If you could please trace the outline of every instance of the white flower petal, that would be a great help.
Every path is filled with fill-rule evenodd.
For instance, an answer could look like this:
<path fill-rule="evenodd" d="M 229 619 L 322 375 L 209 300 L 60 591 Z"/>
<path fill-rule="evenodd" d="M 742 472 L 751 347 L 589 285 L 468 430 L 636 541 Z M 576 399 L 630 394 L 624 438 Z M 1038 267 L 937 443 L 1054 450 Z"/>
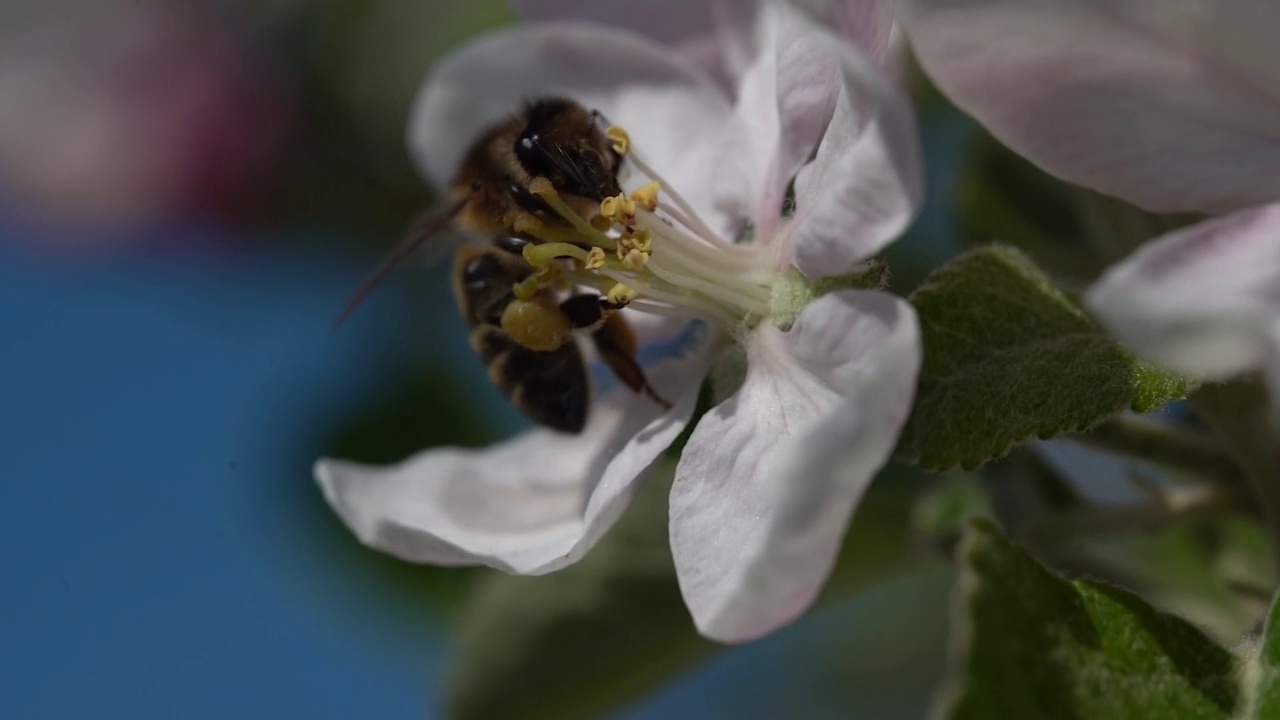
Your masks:
<path fill-rule="evenodd" d="M 810 605 L 830 572 L 854 508 L 877 470 L 888 460 L 913 399 L 921 355 L 919 332 L 914 311 L 906 301 L 875 291 L 846 291 L 821 297 L 804 310 L 788 332 L 761 325 L 748 339 L 748 376 L 739 391 L 701 418 L 681 457 L 671 497 L 671 541 L 682 593 L 701 633 L 722 641 L 742 641 L 761 636 L 795 619 Z"/>
<path fill-rule="evenodd" d="M 713 165 L 721 149 L 706 139 L 721 137 L 732 111 L 726 96 L 703 75 L 669 51 L 638 35 L 598 25 L 564 22 L 502 30 L 470 43 L 437 63 L 420 90 L 409 123 L 409 145 L 423 173 L 438 186 L 450 180 L 471 140 L 485 127 L 518 111 L 528 98 L 551 95 L 565 96 L 604 113 L 609 120 L 628 129 L 636 146 L 659 172 L 683 181 L 679 190 L 699 211 L 710 212 Z"/>
<path fill-rule="evenodd" d="M 1091 310 L 1121 341 L 1145 357 L 1177 371 L 1220 379 L 1252 369 L 1262 369 L 1280 364 L 1280 202 L 1204 222 L 1156 239 L 1110 270 L 1090 290 L 1085 298 Z"/>
<path fill-rule="evenodd" d="M 650 400 L 621 387 L 593 408 L 585 431 L 576 437 L 539 428 L 487 449 L 429 449 L 396 465 L 379 469 L 325 458 L 316 464 L 315 475 L 332 507 L 364 544 L 411 562 L 448 565 L 482 564 L 513 573 L 542 574 L 575 562 L 596 543 L 629 503 L 634 485 L 653 460 L 682 432 L 692 412 L 707 362 L 704 346 L 692 354 L 649 370 L 651 381 L 663 396 L 676 402 L 672 410 L 665 412 Z"/>
<path fill-rule="evenodd" d="M 688 318 L 663 315 L 640 311 L 633 308 L 628 308 L 619 312 L 626 318 L 640 348 L 646 349 L 656 346 L 664 346 L 677 341 L 690 331 L 692 321 Z"/>
<path fill-rule="evenodd" d="M 865 54 L 883 67 L 888 58 L 897 0 L 794 0 L 797 4 L 809 10 L 818 18 L 830 24 L 851 41 Z"/>
<path fill-rule="evenodd" d="M 942 90 L 1006 144 L 1056 175 L 1157 211 L 1225 212 L 1280 198 L 1280 46 L 1273 39 L 1280 22 L 1280 4 L 1248 0 L 915 0 L 908 3 L 907 29 L 922 64 Z"/>
<path fill-rule="evenodd" d="M 923 168 L 914 115 L 909 102 L 877 66 L 853 48 L 825 36 L 820 36 L 837 59 L 839 89 L 834 113 L 812 163 L 802 169 L 796 180 L 796 211 L 782 244 L 795 266 L 810 278 L 844 274 L 900 236 L 915 218 L 923 201 Z"/>
<path fill-rule="evenodd" d="M 775 235 L 786 188 L 800 167 L 809 159 L 832 115 L 836 94 L 835 59 L 829 52 L 830 44 L 819 39 L 820 29 L 788 5 L 768 2 L 759 15 L 756 30 L 759 52 L 738 87 L 737 104 L 720 172 L 719 203 L 731 216 L 752 221 L 760 241 L 769 242 Z"/>
<path fill-rule="evenodd" d="M 732 90 L 744 69 L 750 55 L 750 27 L 758 3 L 754 0 L 702 0 L 696 3 L 685 0 L 648 0 L 644 2 L 612 2 L 608 0 L 512 0 L 511 4 L 526 19 L 536 21 L 571 20 L 591 21 L 623 28 L 647 37 L 674 50 L 722 83 L 725 90 Z"/>

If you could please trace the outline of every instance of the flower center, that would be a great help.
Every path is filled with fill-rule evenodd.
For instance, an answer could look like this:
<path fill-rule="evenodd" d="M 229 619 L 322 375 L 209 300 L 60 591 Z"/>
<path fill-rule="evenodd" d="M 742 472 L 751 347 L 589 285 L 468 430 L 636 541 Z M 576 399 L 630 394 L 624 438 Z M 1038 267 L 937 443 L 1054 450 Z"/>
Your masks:
<path fill-rule="evenodd" d="M 730 330 L 742 324 L 753 325 L 770 312 L 772 275 L 758 247 L 733 244 L 712 231 L 681 195 L 637 154 L 626 131 L 613 125 L 606 132 L 618 154 L 624 155 L 647 181 L 634 191 L 603 199 L 596 215 L 586 219 L 566 203 L 546 178 L 536 178 L 528 188 L 565 220 L 569 229 L 547 227 L 530 219 L 516 231 L 527 233 L 544 241 L 526 246 L 524 253 L 528 263 L 542 270 L 525 281 L 531 286 L 517 289 L 517 294 L 532 294 L 538 288 L 567 282 L 598 289 L 611 303 L 657 314 L 698 317 L 714 321 Z"/>

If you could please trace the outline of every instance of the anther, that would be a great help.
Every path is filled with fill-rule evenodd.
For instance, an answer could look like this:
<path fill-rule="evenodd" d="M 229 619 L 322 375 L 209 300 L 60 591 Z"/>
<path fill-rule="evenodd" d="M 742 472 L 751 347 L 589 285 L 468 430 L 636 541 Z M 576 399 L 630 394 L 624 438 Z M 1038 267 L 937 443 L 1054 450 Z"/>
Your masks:
<path fill-rule="evenodd" d="M 643 185 L 632 193 L 631 197 L 636 204 L 643 209 L 652 213 L 658 208 L 658 195 L 662 185 L 656 181 L 652 181 Z"/>
<path fill-rule="evenodd" d="M 615 151 L 622 155 L 629 154 L 631 147 L 631 140 L 628 132 L 623 128 L 616 125 L 612 125 L 606 131 L 606 135 L 612 142 L 612 146 Z"/>
<path fill-rule="evenodd" d="M 621 225 L 628 226 L 634 225 L 635 219 L 636 202 L 624 194 L 604 198 L 600 205 L 600 216 Z"/>
<path fill-rule="evenodd" d="M 542 228 L 543 224 L 535 216 L 523 211 L 515 211 L 508 214 L 505 220 L 505 224 L 517 233 L 524 234 L 537 234 Z"/>
<path fill-rule="evenodd" d="M 606 300 L 612 305 L 616 307 L 620 307 L 624 306 L 637 296 L 637 292 L 633 289 L 621 283 L 617 283 L 606 292 Z"/>
<path fill-rule="evenodd" d="M 649 254 L 633 248 L 627 252 L 621 259 L 623 266 L 629 269 L 637 271 L 643 270 L 649 259 Z"/>

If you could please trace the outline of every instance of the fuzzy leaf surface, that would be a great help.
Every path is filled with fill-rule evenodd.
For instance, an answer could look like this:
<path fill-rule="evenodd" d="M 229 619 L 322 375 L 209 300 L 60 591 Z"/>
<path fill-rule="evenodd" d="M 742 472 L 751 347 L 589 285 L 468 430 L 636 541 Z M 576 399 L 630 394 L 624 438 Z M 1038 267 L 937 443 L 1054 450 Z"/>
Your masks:
<path fill-rule="evenodd" d="M 1146 412 L 1187 394 L 1192 383 L 1140 362 L 1109 338 L 1079 307 L 1023 254 L 1006 246 L 990 246 L 965 254 L 936 271 L 910 296 L 921 320 L 924 357 L 916 403 L 898 449 L 902 457 L 934 471 L 959 465 L 969 470 L 1006 453 L 1013 445 L 1033 437 L 1048 438 L 1065 433 L 1082 431 L 1125 409 Z"/>
<path fill-rule="evenodd" d="M 953 601 L 950 674 L 938 699 L 936 715 L 951 720 L 978 720 L 987 718 L 1125 720 L 1133 718 L 1160 718 L 1168 720 L 1223 720 L 1233 713 L 1240 699 L 1236 657 L 1181 618 L 1160 613 L 1130 592 L 1091 581 L 1070 582 L 1053 574 L 1005 538 L 989 521 L 972 521 L 958 549 L 960 572 Z"/>

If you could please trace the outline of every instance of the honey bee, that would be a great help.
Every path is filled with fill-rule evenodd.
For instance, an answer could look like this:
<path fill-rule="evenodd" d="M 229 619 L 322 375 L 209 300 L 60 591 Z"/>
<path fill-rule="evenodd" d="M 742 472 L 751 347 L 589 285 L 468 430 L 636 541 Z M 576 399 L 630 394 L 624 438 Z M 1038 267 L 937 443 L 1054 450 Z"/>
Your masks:
<path fill-rule="evenodd" d="M 535 178 L 545 178 L 555 190 L 557 197 L 582 217 L 594 217 L 602 200 L 621 193 L 618 177 L 623 160 L 601 128 L 598 116 L 572 100 L 545 97 L 527 102 L 522 111 L 484 131 L 468 150 L 441 203 L 425 213 L 343 311 L 340 323 L 394 267 L 448 225 L 486 242 L 461 246 L 455 253 L 453 282 L 455 299 L 464 318 L 471 324 L 471 344 L 486 366 L 492 381 L 520 411 L 537 423 L 559 431 L 578 434 L 586 424 L 591 385 L 584 354 L 574 336 L 586 335 L 620 383 L 666 407 L 671 407 L 649 383 L 636 358 L 637 340 L 624 316 L 616 312 L 626 305 L 593 292 L 580 292 L 565 284 L 557 289 L 526 283 L 538 270 L 524 258 L 525 247 L 544 241 L 519 229 L 533 224 L 553 228 L 565 226 L 565 218 L 530 188 Z"/>

